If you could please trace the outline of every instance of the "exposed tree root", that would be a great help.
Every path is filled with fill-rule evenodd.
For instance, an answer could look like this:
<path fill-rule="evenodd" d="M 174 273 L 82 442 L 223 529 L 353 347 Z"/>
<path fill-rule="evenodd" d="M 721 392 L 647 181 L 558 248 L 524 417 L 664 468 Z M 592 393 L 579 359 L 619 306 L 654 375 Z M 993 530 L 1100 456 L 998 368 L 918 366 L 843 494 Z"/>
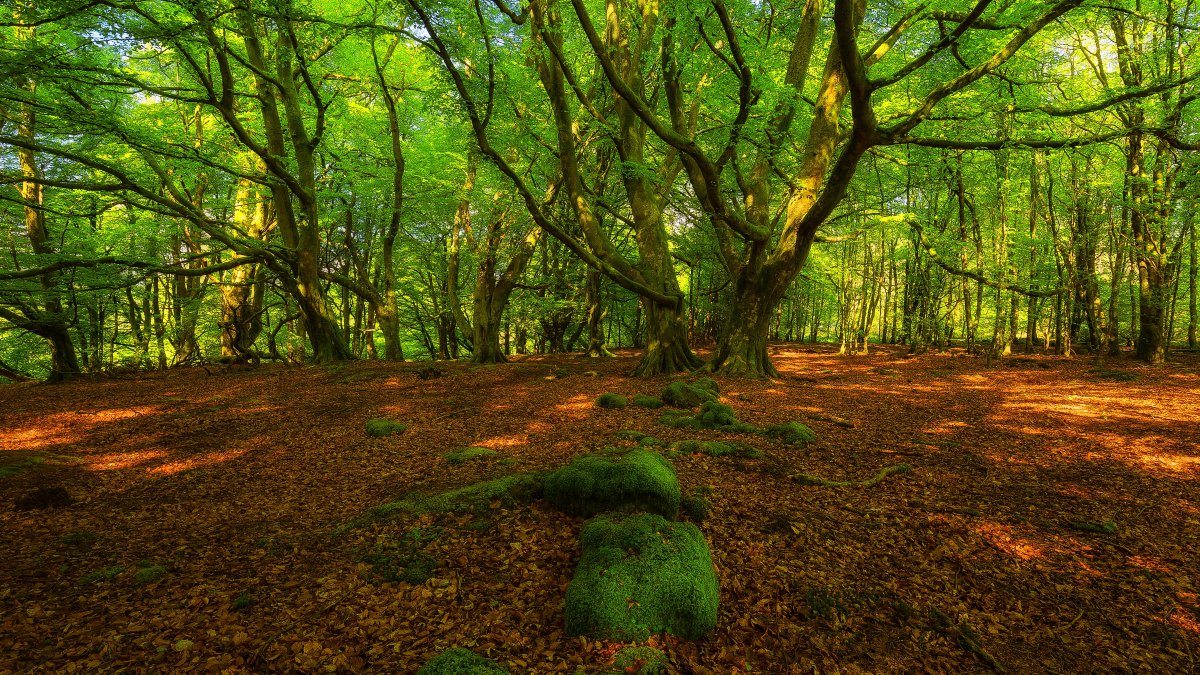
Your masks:
<path fill-rule="evenodd" d="M 911 473 L 912 467 L 907 464 L 897 464 L 881 470 L 871 478 L 861 481 L 832 481 L 808 474 L 801 473 L 791 476 L 792 480 L 804 485 L 836 488 L 843 487 L 872 487 L 891 475 L 896 474 L 901 475 Z"/>

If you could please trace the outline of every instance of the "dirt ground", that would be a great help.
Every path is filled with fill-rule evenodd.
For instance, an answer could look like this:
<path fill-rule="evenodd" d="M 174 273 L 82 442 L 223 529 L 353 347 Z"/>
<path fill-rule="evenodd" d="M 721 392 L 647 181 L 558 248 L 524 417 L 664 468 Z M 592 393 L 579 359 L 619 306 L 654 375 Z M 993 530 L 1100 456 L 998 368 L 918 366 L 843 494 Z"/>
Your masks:
<path fill-rule="evenodd" d="M 493 368 L 439 363 L 448 376 L 422 381 L 418 364 L 362 362 L 332 367 L 267 366 L 247 370 L 188 369 L 56 386 L 0 386 L 0 672 L 332 671 L 411 672 L 445 647 L 467 646 L 508 666 L 512 672 L 596 672 L 610 663 L 613 645 L 563 635 L 563 598 L 577 559 L 580 521 L 540 504 L 492 503 L 482 515 L 419 515 L 403 512 L 345 527 L 369 509 L 414 491 L 431 493 L 514 472 L 549 469 L 612 444 L 618 430 L 634 429 L 668 441 L 736 436 L 661 426 L 659 410 L 599 410 L 593 401 L 604 392 L 657 394 L 670 379 L 630 379 L 635 353 L 604 361 L 532 356 Z M 720 623 L 702 642 L 658 640 L 679 672 L 1194 672 L 1200 655 L 1200 380 L 1196 357 L 1156 370 L 1118 359 L 1097 370 L 1087 358 L 1017 356 L 988 366 L 982 359 L 948 352 L 909 358 L 896 349 L 847 358 L 826 347 L 778 345 L 772 354 L 784 378 L 774 381 L 721 380 L 723 400 L 753 425 L 799 420 L 815 430 L 819 441 L 798 449 L 757 437 L 737 437 L 766 451 L 765 460 L 687 455 L 674 461 L 685 490 L 711 486 L 711 513 L 699 526 L 709 540 L 721 584 Z M 381 579 L 376 553 L 416 547 L 437 567 L 423 584 Z M 36 487 L 65 486 L 76 502 L 65 508 L 17 512 L 13 501 Z M 797 483 L 799 472 L 834 480 L 861 480 L 900 462 L 914 469 L 867 487 L 822 487 Z M 407 422 L 408 431 L 381 439 L 366 436 L 363 423 L 378 416 Z M 451 467 L 442 454 L 468 446 L 491 447 L 498 456 Z"/>

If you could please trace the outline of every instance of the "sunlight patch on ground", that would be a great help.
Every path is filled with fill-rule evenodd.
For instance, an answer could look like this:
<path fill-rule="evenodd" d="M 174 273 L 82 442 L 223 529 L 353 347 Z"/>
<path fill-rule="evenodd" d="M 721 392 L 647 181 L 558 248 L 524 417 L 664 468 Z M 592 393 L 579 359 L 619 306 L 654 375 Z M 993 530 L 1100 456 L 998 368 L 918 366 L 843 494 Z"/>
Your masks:
<path fill-rule="evenodd" d="M 151 461 L 166 457 L 170 454 L 164 450 L 149 450 L 140 452 L 118 452 L 92 456 L 88 458 L 86 465 L 89 470 L 96 471 L 105 471 L 127 469 Z"/>
<path fill-rule="evenodd" d="M 504 448 L 510 448 L 524 446 L 528 444 L 528 435 L 515 435 L 495 437 L 475 443 L 474 445 L 498 450 Z"/>
<path fill-rule="evenodd" d="M 121 409 L 110 409 L 93 412 L 71 412 L 48 415 L 38 418 L 37 426 L 24 429 L 13 429 L 0 433 L 0 450 L 34 450 L 53 445 L 63 445 L 77 442 L 83 433 L 102 423 L 109 423 L 158 412 L 158 406 L 141 406 Z"/>
<path fill-rule="evenodd" d="M 1145 453 L 1139 456 L 1143 463 L 1157 468 L 1165 468 L 1173 472 L 1191 476 L 1200 475 L 1200 456 L 1175 455 L 1162 453 Z"/>
<path fill-rule="evenodd" d="M 1041 557 L 1046 553 L 1044 547 L 1030 540 L 1015 533 L 1015 528 L 996 523 L 986 522 L 976 526 L 976 532 L 998 549 L 1008 554 L 1026 561 Z"/>
<path fill-rule="evenodd" d="M 248 450 L 228 450 L 209 453 L 196 457 L 164 463 L 153 467 L 147 468 L 146 472 L 151 475 L 164 476 L 176 474 L 201 467 L 222 463 L 245 455 Z"/>
<path fill-rule="evenodd" d="M 554 409 L 567 412 L 584 412 L 590 410 L 594 407 L 594 399 L 586 395 L 581 394 L 573 396 L 565 401 L 554 406 Z"/>

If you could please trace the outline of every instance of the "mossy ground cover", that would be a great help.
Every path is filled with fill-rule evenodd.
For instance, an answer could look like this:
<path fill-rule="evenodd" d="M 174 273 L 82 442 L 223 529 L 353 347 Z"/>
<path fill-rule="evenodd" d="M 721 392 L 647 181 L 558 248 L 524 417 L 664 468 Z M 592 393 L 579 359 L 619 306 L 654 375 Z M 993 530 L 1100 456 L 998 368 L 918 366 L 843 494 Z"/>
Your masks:
<path fill-rule="evenodd" d="M 668 521 L 654 513 L 627 516 L 609 515 L 596 517 L 585 524 L 580 537 L 582 553 L 578 567 L 566 594 L 566 630 L 568 634 L 623 641 L 643 640 L 653 634 L 663 632 L 690 639 L 700 639 L 716 626 L 719 597 L 717 578 L 704 537 L 693 524 Z"/>
<path fill-rule="evenodd" d="M 473 446 L 445 454 L 444 458 L 450 465 L 459 465 L 469 461 L 486 459 L 494 457 L 498 455 L 497 451 L 487 448 Z"/>
<path fill-rule="evenodd" d="M 445 651 L 435 657 L 418 671 L 416 675 L 508 675 L 509 671 L 490 659 L 485 658 L 466 648 L 457 647 Z"/>
<path fill-rule="evenodd" d="M 597 398 L 596 406 L 605 409 L 622 409 L 628 406 L 629 401 L 625 396 L 613 393 L 606 393 Z"/>
<path fill-rule="evenodd" d="M 384 437 L 403 432 L 407 430 L 407 425 L 397 421 L 379 418 L 367 421 L 365 425 L 366 432 L 369 436 L 376 437 Z"/>

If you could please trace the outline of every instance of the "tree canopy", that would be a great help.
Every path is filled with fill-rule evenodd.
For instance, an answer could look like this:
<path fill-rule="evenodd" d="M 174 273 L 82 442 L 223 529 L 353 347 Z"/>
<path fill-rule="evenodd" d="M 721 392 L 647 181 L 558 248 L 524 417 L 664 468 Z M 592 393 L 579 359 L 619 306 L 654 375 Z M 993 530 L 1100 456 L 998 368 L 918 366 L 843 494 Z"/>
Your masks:
<path fill-rule="evenodd" d="M 837 340 L 851 353 L 888 341 L 920 350 L 951 343 L 1001 356 L 1016 348 L 1115 354 L 1128 345 L 1139 359 L 1161 364 L 1172 347 L 1196 345 L 1196 189 L 1197 8 L 1189 1 L 924 2 L 681 0 L 347 0 L 96 1 L 16 0 L 0 27 L 0 205 L 6 253 L 0 267 L 0 376 L 59 380 L 85 373 L 220 361 L 457 358 L 492 364 L 514 353 L 568 351 L 603 357 L 611 347 L 640 347 L 639 375 L 698 369 L 755 377 L 776 375 L 766 349 L 769 340 Z M 713 347 L 703 360 L 692 346 Z"/>

